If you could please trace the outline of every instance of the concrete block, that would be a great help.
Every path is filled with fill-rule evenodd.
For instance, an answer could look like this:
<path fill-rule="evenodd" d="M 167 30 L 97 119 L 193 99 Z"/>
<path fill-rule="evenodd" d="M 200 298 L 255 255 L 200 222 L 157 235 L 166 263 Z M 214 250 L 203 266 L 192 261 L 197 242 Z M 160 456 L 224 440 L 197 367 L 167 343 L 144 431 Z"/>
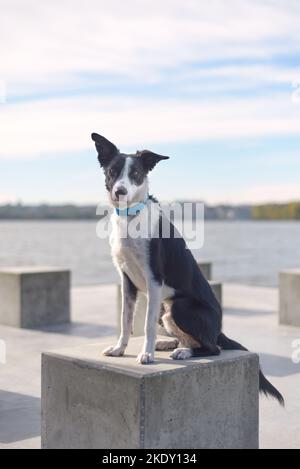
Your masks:
<path fill-rule="evenodd" d="M 155 364 L 138 365 L 135 358 L 142 346 L 142 338 L 133 338 L 124 357 L 104 357 L 99 353 L 112 342 L 87 345 L 43 354 L 42 359 L 42 447 L 46 449 L 61 448 L 115 449 L 156 448 L 180 448 L 184 449 L 225 448 L 245 449 L 258 447 L 258 357 L 250 352 L 225 351 L 218 357 L 175 361 L 169 358 L 169 352 L 157 352 Z"/>
<path fill-rule="evenodd" d="M 210 286 L 211 286 L 214 293 L 221 306 L 222 306 L 223 300 L 223 290 L 222 283 L 217 281 L 209 281 Z"/>
<path fill-rule="evenodd" d="M 32 328 L 68 322 L 70 321 L 70 271 L 58 268 L 42 267 L 20 267 L 18 268 L 10 268 L 0 269 L 0 324 L 20 328 Z"/>
<path fill-rule="evenodd" d="M 300 327 L 300 269 L 295 269 L 286 271 L 280 273 L 279 278 L 279 293 L 280 297 L 279 320 L 280 324 L 282 324 Z"/>
<path fill-rule="evenodd" d="M 197 263 L 199 268 L 206 279 L 207 280 L 212 280 L 212 263 L 206 262 L 199 262 Z"/>

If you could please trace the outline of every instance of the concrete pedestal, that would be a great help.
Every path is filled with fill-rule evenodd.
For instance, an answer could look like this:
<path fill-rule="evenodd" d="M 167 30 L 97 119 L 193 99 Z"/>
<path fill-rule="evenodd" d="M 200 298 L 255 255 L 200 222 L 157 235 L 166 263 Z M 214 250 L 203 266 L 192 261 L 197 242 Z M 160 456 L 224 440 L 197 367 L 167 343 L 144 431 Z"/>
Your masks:
<path fill-rule="evenodd" d="M 0 324 L 10 326 L 22 328 L 31 328 L 63 323 L 70 321 L 70 272 L 64 269 L 44 267 L 22 267 L 18 268 L 8 268 L 0 270 Z"/>
<path fill-rule="evenodd" d="M 211 286 L 214 293 L 221 306 L 222 306 L 223 298 L 223 290 L 222 283 L 217 281 L 209 281 L 210 286 Z"/>
<path fill-rule="evenodd" d="M 199 268 L 206 279 L 207 280 L 212 280 L 212 263 L 206 262 L 199 262 L 197 263 Z"/>
<path fill-rule="evenodd" d="M 280 305 L 279 314 L 279 320 L 280 324 L 282 324 L 300 327 L 300 269 L 296 269 L 285 271 L 280 273 L 279 280 Z"/>
<path fill-rule="evenodd" d="M 160 448 L 189 448 L 193 449 L 212 448 L 258 448 L 258 357 L 250 352 L 230 351 L 224 352 L 218 357 L 177 361 L 170 359 L 168 352 L 157 352 L 155 364 L 142 365 L 136 364 L 136 357 L 142 346 L 142 338 L 133 338 L 124 357 L 104 357 L 99 353 L 112 342 L 94 344 L 43 354 L 42 359 L 42 447 L 47 449 L 58 448 L 105 448 L 109 449 Z"/>

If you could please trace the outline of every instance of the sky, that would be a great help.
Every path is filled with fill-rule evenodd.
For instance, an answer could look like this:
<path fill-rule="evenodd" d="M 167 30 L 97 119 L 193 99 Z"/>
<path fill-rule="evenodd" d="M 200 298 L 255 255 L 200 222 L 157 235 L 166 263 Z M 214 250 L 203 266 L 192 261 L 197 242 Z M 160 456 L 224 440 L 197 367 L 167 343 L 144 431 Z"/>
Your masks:
<path fill-rule="evenodd" d="M 124 152 L 147 149 L 170 156 L 170 160 L 160 163 L 150 176 L 151 191 L 160 199 L 198 199 L 211 204 L 282 202 L 300 199 L 300 2 L 296 0 L 228 0 L 91 0 L 0 0 L 0 203 L 21 201 L 25 203 L 95 203 L 105 199 L 104 178 L 100 170 L 90 133 L 95 131 L 105 136 Z"/>

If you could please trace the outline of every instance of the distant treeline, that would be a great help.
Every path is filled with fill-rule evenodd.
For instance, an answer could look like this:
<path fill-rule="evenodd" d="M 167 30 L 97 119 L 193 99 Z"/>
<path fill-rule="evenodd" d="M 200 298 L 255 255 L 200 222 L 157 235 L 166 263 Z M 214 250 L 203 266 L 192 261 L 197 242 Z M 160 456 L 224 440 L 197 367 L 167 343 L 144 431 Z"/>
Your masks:
<path fill-rule="evenodd" d="M 80 206 L 68 204 L 69 205 L 52 205 L 44 204 L 36 206 L 30 206 L 19 204 L 13 205 L 9 204 L 0 206 L 0 219 L 17 220 L 74 220 L 79 219 L 85 220 L 92 219 L 96 219 L 96 206 Z"/>
<path fill-rule="evenodd" d="M 252 217 L 252 206 L 233 206 L 227 205 L 209 206 L 205 205 L 205 218 L 209 220 L 250 220 Z"/>
<path fill-rule="evenodd" d="M 9 204 L 0 206 L 0 220 L 98 220 L 100 216 L 96 214 L 96 205 L 82 206 L 70 204 L 64 205 L 51 205 L 45 204 L 34 206 L 19 204 Z M 251 206 L 250 205 L 232 206 L 231 205 L 205 206 L 205 218 L 208 220 L 300 220 L 300 201 L 299 203 L 277 204 L 271 204 Z"/>
<path fill-rule="evenodd" d="M 258 220 L 300 220 L 300 202 L 293 202 L 295 203 L 281 204 L 269 204 L 257 206 L 252 207 L 252 218 Z"/>

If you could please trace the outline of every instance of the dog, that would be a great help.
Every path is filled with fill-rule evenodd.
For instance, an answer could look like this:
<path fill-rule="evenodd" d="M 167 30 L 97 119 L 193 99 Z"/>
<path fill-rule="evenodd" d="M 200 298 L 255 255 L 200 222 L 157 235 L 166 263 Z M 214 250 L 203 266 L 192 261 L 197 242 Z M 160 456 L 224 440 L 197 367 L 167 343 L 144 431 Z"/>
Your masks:
<path fill-rule="evenodd" d="M 137 358 L 138 363 L 147 364 L 154 361 L 155 350 L 172 350 L 171 358 L 177 360 L 217 355 L 223 350 L 248 350 L 242 345 L 228 338 L 222 331 L 222 309 L 209 284 L 201 272 L 192 254 L 172 223 L 165 216 L 157 200 L 149 194 L 148 175 L 159 162 L 170 158 L 147 150 L 138 151 L 134 154 L 125 154 L 120 152 L 115 145 L 99 134 L 93 132 L 92 139 L 95 143 L 100 165 L 104 171 L 106 188 L 110 203 L 115 209 L 111 218 L 112 226 L 112 234 L 110 240 L 113 261 L 121 277 L 122 301 L 121 333 L 117 344 L 102 351 L 105 356 L 120 356 L 124 355 L 131 334 L 135 304 L 138 290 L 147 295 L 147 307 L 145 323 L 145 335 L 143 347 Z M 151 228 L 156 228 L 158 236 L 149 235 L 144 237 L 128 236 L 128 221 L 143 224 L 151 211 Z M 284 406 L 284 399 L 278 390 L 268 381 L 260 369 L 259 378 L 260 391 L 277 399 Z M 174 340 L 156 342 L 156 328 L 158 320 L 162 323 L 167 332 Z M 168 223 L 170 230 L 170 237 L 165 237 L 160 234 L 163 223 Z"/>

